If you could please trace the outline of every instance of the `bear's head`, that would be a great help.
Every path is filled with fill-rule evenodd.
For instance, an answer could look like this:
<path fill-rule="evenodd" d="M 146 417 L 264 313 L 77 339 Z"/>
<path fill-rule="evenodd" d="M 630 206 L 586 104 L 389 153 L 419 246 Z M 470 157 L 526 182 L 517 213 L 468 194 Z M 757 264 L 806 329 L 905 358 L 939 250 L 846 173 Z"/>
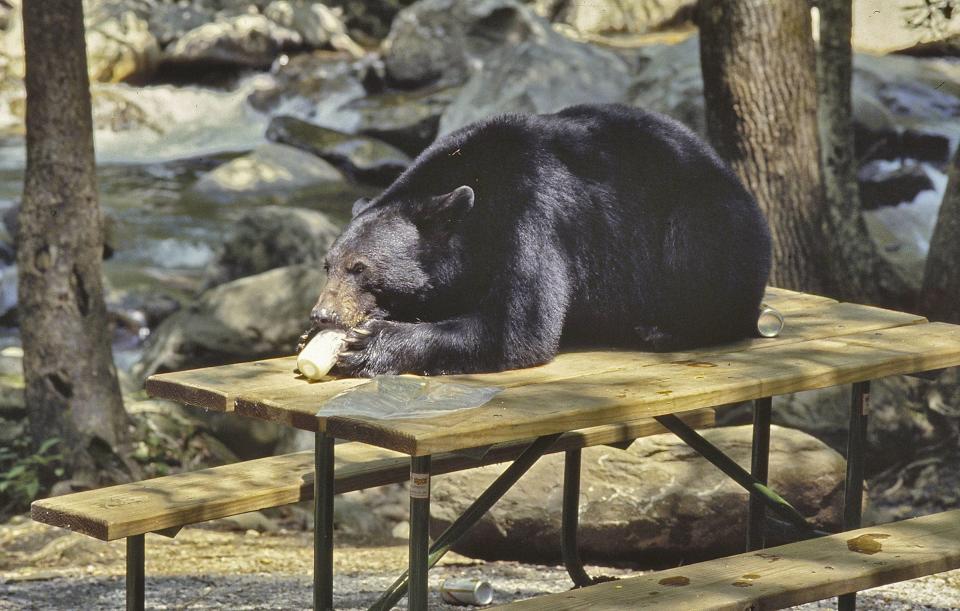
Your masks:
<path fill-rule="evenodd" d="M 426 197 L 404 196 L 381 197 L 376 200 L 359 199 L 353 206 L 353 217 L 327 253 L 325 264 L 328 278 L 310 318 L 317 325 L 333 325 L 348 328 L 356 326 L 369 318 L 414 319 L 418 317 L 419 308 L 433 296 L 454 284 L 463 272 L 462 242 L 458 227 L 473 207 L 474 191 L 468 186 L 461 186 L 446 194 Z"/>

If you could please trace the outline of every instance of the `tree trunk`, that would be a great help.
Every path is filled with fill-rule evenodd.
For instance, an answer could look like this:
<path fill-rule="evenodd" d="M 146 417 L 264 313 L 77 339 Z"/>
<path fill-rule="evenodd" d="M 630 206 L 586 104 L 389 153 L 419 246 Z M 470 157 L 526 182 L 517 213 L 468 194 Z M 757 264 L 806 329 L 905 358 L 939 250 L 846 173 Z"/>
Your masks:
<path fill-rule="evenodd" d="M 32 0 L 23 3 L 26 74 L 27 161 L 23 199 L 19 217 L 18 250 L 20 328 L 24 352 L 25 391 L 31 434 L 35 445 L 50 437 L 58 437 L 75 475 L 90 479 L 106 454 L 127 440 L 127 422 L 111 352 L 111 335 L 106 316 L 101 277 L 102 221 L 97 198 L 91 112 L 81 0 Z"/>
<path fill-rule="evenodd" d="M 857 171 L 854 149 L 851 85 L 852 81 L 852 5 L 850 0 L 818 2 L 820 14 L 819 49 L 817 56 L 817 78 L 819 89 L 819 117 L 823 180 L 825 194 L 827 234 L 830 238 L 830 288 L 834 296 L 853 301 L 903 305 L 901 296 L 908 290 L 894 273 L 890 264 L 880 256 L 863 220 L 856 175 Z"/>
<path fill-rule="evenodd" d="M 756 198 L 769 220 L 774 240 L 771 284 L 786 288 L 822 293 L 828 287 L 823 222 L 823 189 L 820 172 L 817 115 L 817 90 L 810 14 L 806 0 L 702 0 L 699 11 L 701 65 L 703 74 L 708 134 L 716 149 L 731 165 Z"/>
<path fill-rule="evenodd" d="M 960 205 L 960 150 L 952 160 L 947 187 L 941 204 L 926 263 L 923 286 L 921 292 L 920 311 L 931 320 L 960 324 Z"/>

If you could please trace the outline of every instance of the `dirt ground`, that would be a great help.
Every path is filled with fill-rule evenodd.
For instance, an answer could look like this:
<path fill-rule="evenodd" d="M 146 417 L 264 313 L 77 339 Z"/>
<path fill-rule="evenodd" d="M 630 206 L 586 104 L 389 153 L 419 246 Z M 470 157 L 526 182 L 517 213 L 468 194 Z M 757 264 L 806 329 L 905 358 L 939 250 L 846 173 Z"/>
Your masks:
<path fill-rule="evenodd" d="M 147 534 L 146 571 L 147 608 L 154 609 L 307 609 L 311 607 L 312 540 L 309 532 L 228 531 L 209 528 L 186 528 L 174 539 Z M 124 542 L 106 543 L 32 522 L 19 516 L 0 528 L 0 610 L 25 609 L 63 610 L 123 608 L 124 602 Z M 397 540 L 392 544 L 367 545 L 361 540 L 342 536 L 335 551 L 336 605 L 338 609 L 366 609 L 405 567 L 407 551 L 405 541 Z M 436 592 L 447 577 L 469 577 L 489 581 L 495 589 L 495 604 L 568 589 L 571 585 L 562 567 L 527 565 L 510 562 L 483 562 L 450 553 L 430 575 L 431 609 L 447 609 Z M 860 609 L 960 609 L 960 570 L 868 591 L 860 595 Z M 592 574 L 623 576 L 638 574 L 626 569 L 587 567 Z M 805 609 L 836 608 L 833 600 L 801 607 Z"/>

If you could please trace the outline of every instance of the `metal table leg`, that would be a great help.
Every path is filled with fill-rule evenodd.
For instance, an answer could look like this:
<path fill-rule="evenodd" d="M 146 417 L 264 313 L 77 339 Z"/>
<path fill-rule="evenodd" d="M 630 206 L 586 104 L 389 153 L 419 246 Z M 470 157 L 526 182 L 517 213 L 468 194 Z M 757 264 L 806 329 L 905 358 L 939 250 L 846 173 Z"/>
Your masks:
<path fill-rule="evenodd" d="M 854 383 L 851 400 L 847 447 L 847 464 L 844 497 L 843 527 L 846 531 L 861 527 L 862 509 L 862 498 L 864 479 L 864 451 L 870 388 L 870 381 Z M 851 611 L 856 608 L 856 592 L 838 597 L 838 611 Z"/>
<path fill-rule="evenodd" d="M 409 585 L 408 606 L 411 611 L 427 611 L 428 590 L 429 522 L 430 512 L 430 478 L 431 456 L 411 457 L 410 490 L 410 526 L 409 549 Z"/>
<path fill-rule="evenodd" d="M 576 586 L 581 588 L 590 585 L 594 582 L 586 572 L 579 554 L 577 544 L 579 513 L 580 480 L 581 464 L 581 449 L 565 451 L 562 517 L 562 527 L 561 550 L 564 564 L 568 573 Z"/>
<path fill-rule="evenodd" d="M 426 566 L 429 568 L 435 565 L 443 556 L 520 478 L 550 447 L 560 437 L 560 433 L 538 437 L 476 500 L 461 516 L 438 537 L 430 548 Z M 403 573 L 378 600 L 370 607 L 371 611 L 385 611 L 393 607 L 407 591 L 409 571 Z M 414 519 L 411 514 L 411 543 L 413 539 Z"/>
<path fill-rule="evenodd" d="M 770 430 L 772 397 L 754 400 L 753 429 L 751 475 L 760 483 L 767 484 L 768 474 Z M 765 517 L 765 505 L 760 494 L 753 492 L 749 496 L 748 517 L 748 526 L 746 542 L 746 551 L 761 549 L 765 546 L 765 535 L 764 531 Z"/>
<path fill-rule="evenodd" d="M 128 611 L 143 611 L 145 603 L 145 534 L 131 536 L 126 538 L 126 607 Z"/>
<path fill-rule="evenodd" d="M 315 437 L 315 451 L 314 538 L 314 610 L 327 611 L 333 609 L 333 521 L 334 489 L 334 438 L 319 430 Z"/>
<path fill-rule="evenodd" d="M 809 538 L 829 534 L 814 528 L 790 503 L 764 484 L 758 481 L 743 468 L 673 414 L 654 417 L 658 422 L 677 436 L 711 463 L 722 471 L 742 487 L 752 494 L 757 493 L 765 505 L 797 530 L 801 537 Z"/>

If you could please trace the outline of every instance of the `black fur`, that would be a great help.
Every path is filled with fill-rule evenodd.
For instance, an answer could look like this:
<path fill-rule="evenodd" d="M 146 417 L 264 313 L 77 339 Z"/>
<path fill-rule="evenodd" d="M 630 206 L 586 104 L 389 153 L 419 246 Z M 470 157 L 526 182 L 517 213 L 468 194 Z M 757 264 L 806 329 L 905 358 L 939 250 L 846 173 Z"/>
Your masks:
<path fill-rule="evenodd" d="M 348 336 L 353 349 L 342 356 L 337 366 L 346 374 L 489 372 L 544 363 L 554 357 L 563 342 L 673 351 L 752 335 L 770 266 L 770 234 L 760 209 L 727 165 L 687 128 L 667 117 L 620 105 L 581 105 L 543 116 L 506 115 L 471 125 L 436 141 L 378 198 L 355 205 L 355 216 L 327 255 L 331 278 L 314 312 L 314 321 L 360 327 Z"/>

